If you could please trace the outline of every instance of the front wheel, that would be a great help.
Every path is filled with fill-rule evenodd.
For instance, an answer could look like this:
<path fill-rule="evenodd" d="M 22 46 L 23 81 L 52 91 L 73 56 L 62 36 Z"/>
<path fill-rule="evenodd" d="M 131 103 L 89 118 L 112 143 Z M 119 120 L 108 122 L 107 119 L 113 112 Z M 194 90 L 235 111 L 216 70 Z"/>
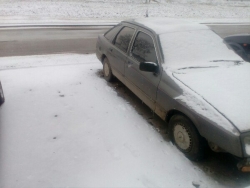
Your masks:
<path fill-rule="evenodd" d="M 114 80 L 114 76 L 113 76 L 110 64 L 107 58 L 105 58 L 103 62 L 103 70 L 104 78 L 109 82 L 113 81 Z"/>
<path fill-rule="evenodd" d="M 170 119 L 169 124 L 169 131 L 171 140 L 184 155 L 191 160 L 195 161 L 199 161 L 205 157 L 206 144 L 206 140 L 202 137 L 201 137 L 196 128 L 193 124 L 189 119 L 182 115 L 175 115 Z"/>
<path fill-rule="evenodd" d="M 5 100 L 3 91 L 2 86 L 0 81 L 0 105 L 2 105 L 3 104 Z"/>

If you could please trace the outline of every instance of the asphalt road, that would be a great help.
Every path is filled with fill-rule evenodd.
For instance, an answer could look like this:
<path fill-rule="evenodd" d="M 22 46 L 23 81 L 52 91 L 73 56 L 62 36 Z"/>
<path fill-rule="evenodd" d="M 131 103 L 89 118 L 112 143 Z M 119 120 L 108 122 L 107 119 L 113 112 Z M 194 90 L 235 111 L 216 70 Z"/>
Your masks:
<path fill-rule="evenodd" d="M 210 24 L 212 25 L 208 25 L 211 29 L 215 31 L 217 34 L 223 38 L 230 35 L 243 34 L 250 34 L 250 24 L 232 25 L 220 24 L 222 25 L 216 24 L 218 25 Z"/>
<path fill-rule="evenodd" d="M 103 33 L 108 30 L 112 26 L 72 26 L 74 27 L 60 26 L 62 27 L 56 26 L 58 27 L 28 27 L 24 28 L 20 27 L 6 28 L 0 28 L 0 57 L 9 56 L 37 55 L 45 54 L 66 53 L 78 53 L 82 54 L 93 53 L 95 52 L 95 46 L 96 40 L 98 35 Z M 210 24 L 209 26 L 217 33 L 222 37 L 230 35 L 238 34 L 243 33 L 250 33 L 250 25 L 216 25 Z"/>
<path fill-rule="evenodd" d="M 45 54 L 66 53 L 78 53 L 82 54 L 93 53 L 95 52 L 95 46 L 96 40 L 98 35 L 103 33 L 108 30 L 111 26 L 100 26 L 96 27 L 90 26 L 79 26 L 77 27 L 44 27 L 46 28 L 38 27 L 30 27 L 22 28 L 18 27 L 8 28 L 0 28 L 0 57 L 9 56 L 39 55 Z"/>
<path fill-rule="evenodd" d="M 111 27 L 104 26 L 94 27 L 88 26 L 82 26 L 78 27 L 56 27 L 40 28 L 36 27 L 30 28 L 0 28 L 0 57 L 11 56 L 38 55 L 43 54 L 66 53 L 78 53 L 82 54 L 93 53 L 95 52 L 95 44 L 98 34 L 103 33 Z M 250 185 L 250 173 L 242 173 L 236 168 L 237 161 L 234 157 L 228 154 L 210 152 L 206 160 L 198 163 L 193 163 L 195 168 L 198 168 L 210 177 L 219 183 L 225 185 L 225 187 L 244 187 Z M 143 103 L 119 81 L 109 84 L 109 86 L 114 88 L 118 94 L 130 103 L 137 111 L 144 118 L 164 137 L 167 142 L 170 142 L 167 134 L 166 133 L 165 124 L 162 120 L 152 113 L 150 109 Z M 244 33 L 250 34 L 250 25 L 220 25 L 210 24 L 209 27 L 210 27 L 223 38 L 225 36 Z M 101 71 L 96 74 L 102 78 L 102 73 Z"/>

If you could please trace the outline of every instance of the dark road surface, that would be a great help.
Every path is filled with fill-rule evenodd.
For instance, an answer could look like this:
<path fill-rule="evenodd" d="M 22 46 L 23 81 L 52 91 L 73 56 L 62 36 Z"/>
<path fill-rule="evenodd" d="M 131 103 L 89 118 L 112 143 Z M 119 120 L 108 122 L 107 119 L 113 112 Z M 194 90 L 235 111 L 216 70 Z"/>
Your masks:
<path fill-rule="evenodd" d="M 70 27 L 26 28 L 0 28 L 0 57 L 13 56 L 36 55 L 44 54 L 67 53 L 78 53 L 80 54 L 95 53 L 95 45 L 98 34 L 102 34 L 110 28 L 110 26 L 79 26 L 77 27 Z M 193 162 L 194 167 L 201 170 L 212 179 L 220 184 L 225 185 L 225 187 L 243 187 L 250 186 L 250 173 L 243 173 L 237 170 L 236 163 L 237 165 L 237 160 L 231 155 L 223 153 L 217 153 L 209 152 L 207 159 L 201 162 Z M 170 142 L 166 130 L 165 124 L 162 120 L 152 113 L 150 109 L 145 105 L 130 91 L 119 81 L 109 84 L 117 93 L 117 94 L 129 102 L 137 111 L 144 118 L 165 138 L 166 142 Z M 217 25 L 209 25 L 213 30 L 223 38 L 224 37 L 230 35 L 246 33 L 250 34 L 250 25 Z M 97 72 L 97 76 L 102 77 L 102 71 Z"/>
<path fill-rule="evenodd" d="M 37 27 L 29 28 L 8 28 L 0 29 L 0 57 L 9 56 L 37 55 L 47 54 L 64 53 L 77 53 L 81 54 L 94 53 L 96 40 L 98 35 L 108 30 L 111 26 L 100 26 L 96 27 L 90 26 L 80 26 L 76 27 L 54 27 L 41 28 Z"/>
<path fill-rule="evenodd" d="M 95 46 L 96 40 L 98 35 L 103 33 L 108 30 L 112 26 L 78 26 L 70 27 L 64 26 L 60 27 L 30 27 L 22 28 L 18 27 L 8 28 L 0 28 L 0 57 L 9 56 L 37 55 L 45 54 L 66 53 L 78 53 L 82 54 L 93 53 L 95 52 Z M 250 33 L 250 25 L 209 25 L 212 29 L 222 37 L 235 34 L 246 33 Z"/>

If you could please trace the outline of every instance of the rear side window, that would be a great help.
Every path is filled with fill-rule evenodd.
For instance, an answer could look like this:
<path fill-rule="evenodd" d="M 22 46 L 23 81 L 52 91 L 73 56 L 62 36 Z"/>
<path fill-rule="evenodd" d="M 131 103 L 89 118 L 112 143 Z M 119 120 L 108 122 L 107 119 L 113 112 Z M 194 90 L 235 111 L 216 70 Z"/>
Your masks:
<path fill-rule="evenodd" d="M 142 32 L 140 32 L 138 33 L 132 48 L 132 55 L 137 61 L 142 62 L 152 62 L 157 63 L 157 59 L 156 52 L 152 38 L 148 35 Z"/>
<path fill-rule="evenodd" d="M 112 44 L 113 39 L 119 31 L 121 28 L 120 24 L 119 26 L 116 26 L 114 27 L 110 30 L 104 35 L 106 39 L 110 41 Z"/>
<path fill-rule="evenodd" d="M 133 35 L 135 31 L 134 29 L 128 27 L 124 27 L 119 33 L 116 38 L 114 45 L 120 49 L 121 50 L 125 52 L 127 52 L 129 45 L 130 42 Z"/>

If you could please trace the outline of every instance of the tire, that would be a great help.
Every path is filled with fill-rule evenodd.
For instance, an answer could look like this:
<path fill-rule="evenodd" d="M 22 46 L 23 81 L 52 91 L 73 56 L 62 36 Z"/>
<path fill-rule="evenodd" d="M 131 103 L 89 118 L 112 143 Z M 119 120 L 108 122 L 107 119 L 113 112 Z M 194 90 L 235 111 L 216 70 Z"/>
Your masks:
<path fill-rule="evenodd" d="M 171 140 L 176 147 L 188 158 L 193 161 L 198 161 L 202 160 L 205 156 L 206 146 L 206 140 L 202 137 L 201 137 L 196 128 L 193 124 L 189 119 L 182 115 L 175 115 L 170 119 L 169 124 L 169 131 Z"/>
<path fill-rule="evenodd" d="M 108 80 L 106 81 L 110 82 L 114 80 L 114 76 L 113 76 L 110 64 L 107 58 L 106 57 L 103 61 L 103 73 L 105 80 Z"/>
<path fill-rule="evenodd" d="M 5 100 L 3 91 L 2 86 L 0 81 L 0 105 L 2 105 L 3 104 Z"/>

